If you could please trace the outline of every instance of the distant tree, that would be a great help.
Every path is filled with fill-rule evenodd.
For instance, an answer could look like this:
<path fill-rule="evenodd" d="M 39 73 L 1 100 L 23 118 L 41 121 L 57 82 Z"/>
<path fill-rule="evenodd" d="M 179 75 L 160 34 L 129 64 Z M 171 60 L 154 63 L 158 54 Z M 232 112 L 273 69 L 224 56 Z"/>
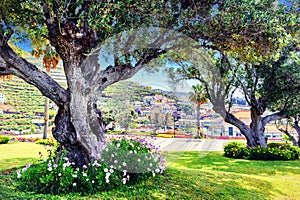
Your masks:
<path fill-rule="evenodd" d="M 156 133 L 158 129 L 169 125 L 172 123 L 172 117 L 170 113 L 164 113 L 162 109 L 162 107 L 153 107 L 149 116 L 148 115 L 150 123 L 152 126 L 154 135 Z"/>
<path fill-rule="evenodd" d="M 129 129 L 130 125 L 134 123 L 138 116 L 136 112 L 132 109 L 129 108 L 129 109 L 122 110 L 122 111 L 117 114 L 116 113 L 115 119 L 117 120 L 115 120 L 121 127 L 125 129 L 125 132 Z"/>
<path fill-rule="evenodd" d="M 191 92 L 190 93 L 190 97 L 189 97 L 191 101 L 195 103 L 197 107 L 196 110 L 196 118 L 197 134 L 197 138 L 203 138 L 203 133 L 201 131 L 200 119 L 201 115 L 200 108 L 201 104 L 208 102 L 208 100 L 206 94 L 204 93 L 204 89 L 202 85 L 197 84 L 192 86 L 193 91 Z"/>

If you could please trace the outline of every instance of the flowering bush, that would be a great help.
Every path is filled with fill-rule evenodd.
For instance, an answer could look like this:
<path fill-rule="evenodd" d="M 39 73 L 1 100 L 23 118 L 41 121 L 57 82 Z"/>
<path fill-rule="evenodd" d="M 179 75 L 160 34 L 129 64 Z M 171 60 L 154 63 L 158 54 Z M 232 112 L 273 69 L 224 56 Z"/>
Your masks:
<path fill-rule="evenodd" d="M 228 157 L 237 158 L 242 158 L 254 160 L 292 160 L 299 159 L 300 155 L 300 148 L 298 147 L 291 146 L 290 144 L 282 143 L 269 143 L 267 148 L 261 147 L 250 148 L 246 148 L 245 144 L 236 142 L 232 142 L 227 144 L 226 144 L 224 148 L 224 155 Z"/>
<path fill-rule="evenodd" d="M 132 184 L 144 178 L 162 173 L 165 169 L 165 160 L 160 154 L 159 149 L 146 140 L 138 138 L 121 138 L 120 137 L 109 140 L 100 160 L 96 160 L 79 168 L 74 165 L 76 164 L 69 161 L 64 152 L 60 153 L 62 156 L 52 155 L 31 166 L 29 163 L 23 168 L 18 170 L 16 174 L 18 189 L 38 193 L 43 193 L 58 194 L 74 192 L 84 194 L 91 194 L 97 191 L 101 191 Z"/>
<path fill-rule="evenodd" d="M 32 138 L 18 137 L 12 137 L 10 141 L 13 142 L 17 142 L 15 141 L 20 142 L 35 142 L 41 139 L 39 138 L 34 138 L 30 137 Z"/>
<path fill-rule="evenodd" d="M 300 152 L 300 148 L 289 145 L 291 144 L 285 143 L 269 143 L 268 146 L 268 148 L 258 147 L 254 148 L 250 148 L 247 157 L 247 159 L 258 160 L 292 160 L 299 159 Z"/>
<path fill-rule="evenodd" d="M 247 149 L 245 144 L 241 142 L 229 142 L 231 143 L 227 143 L 224 148 L 224 154 L 226 157 L 237 158 L 245 158 L 245 157 L 247 154 Z"/>

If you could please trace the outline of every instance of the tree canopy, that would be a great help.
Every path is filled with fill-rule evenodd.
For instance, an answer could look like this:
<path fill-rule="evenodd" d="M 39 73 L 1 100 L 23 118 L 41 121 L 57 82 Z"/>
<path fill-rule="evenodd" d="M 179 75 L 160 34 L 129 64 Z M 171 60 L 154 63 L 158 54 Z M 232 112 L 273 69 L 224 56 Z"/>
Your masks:
<path fill-rule="evenodd" d="M 283 4 L 274 0 L 246 0 L 240 1 L 222 0 L 195 1 L 191 0 L 161 1 L 143 0 L 106 0 L 100 2 L 96 0 L 71 0 L 65 1 L 55 0 L 4 0 L 0 6 L 0 75 L 15 75 L 38 88 L 42 94 L 51 99 L 59 108 L 55 121 L 54 136 L 68 152 L 69 159 L 79 165 L 87 164 L 92 160 L 98 158 L 105 144 L 102 112 L 97 107 L 97 94 L 113 83 L 132 77 L 138 71 L 158 58 L 167 62 L 169 55 L 174 60 L 183 64 L 190 63 L 184 71 L 202 81 L 206 79 L 217 84 L 205 85 L 208 90 L 208 97 L 220 102 L 215 108 L 220 111 L 222 115 L 227 116 L 222 103 L 231 89 L 235 72 L 233 68 L 238 65 L 245 68 L 265 65 L 266 58 L 270 62 L 277 62 L 286 46 L 290 45 L 299 34 L 299 3 Z M 12 47 L 11 42 L 17 45 L 19 41 L 27 41 L 30 40 L 36 55 L 43 53 L 47 46 L 51 46 L 55 52 L 55 58 L 61 59 L 69 88 L 65 89 L 50 77 L 24 58 Z M 202 66 L 201 74 L 197 68 L 190 66 Z M 108 61 L 104 65 L 101 60 Z"/>

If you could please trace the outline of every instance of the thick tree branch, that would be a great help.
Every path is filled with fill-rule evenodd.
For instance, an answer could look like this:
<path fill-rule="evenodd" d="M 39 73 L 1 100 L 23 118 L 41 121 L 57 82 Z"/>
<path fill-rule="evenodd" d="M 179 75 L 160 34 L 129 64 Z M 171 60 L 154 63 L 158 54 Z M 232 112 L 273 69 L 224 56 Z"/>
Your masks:
<path fill-rule="evenodd" d="M 281 132 L 286 134 L 292 142 L 294 146 L 297 146 L 297 141 L 295 137 L 288 131 L 288 124 L 286 125 L 286 129 L 280 128 L 278 124 L 275 122 L 276 126 L 277 129 Z"/>
<path fill-rule="evenodd" d="M 279 112 L 278 112 L 268 115 L 264 117 L 263 117 L 262 121 L 262 125 L 264 126 L 270 122 L 273 121 L 279 120 L 288 116 L 283 112 L 281 111 Z"/>
<path fill-rule="evenodd" d="M 224 117 L 225 122 L 229 123 L 235 126 L 240 129 L 240 131 L 244 134 L 248 133 L 250 129 L 246 124 L 234 116 L 233 114 L 226 112 L 226 114 L 225 119 Z M 248 136 L 246 135 L 245 135 L 246 137 Z"/>
<path fill-rule="evenodd" d="M 69 101 L 69 93 L 63 88 L 54 80 L 48 75 L 37 68 L 37 67 L 26 60 L 18 56 L 9 46 L 5 45 L 6 46 L 0 46 L 0 55 L 6 63 L 8 72 L 10 72 L 14 75 L 21 78 L 30 84 L 35 86 L 40 90 L 42 94 L 46 96 L 56 103 L 59 106 L 63 106 L 64 103 Z"/>
<path fill-rule="evenodd" d="M 102 84 L 100 84 L 99 90 L 101 91 L 107 87 L 108 86 L 118 81 L 123 80 L 130 78 L 136 74 L 139 70 L 143 68 L 145 64 L 147 64 L 154 59 L 155 59 L 160 55 L 161 55 L 167 52 L 164 50 L 153 49 L 143 54 L 139 60 L 133 67 L 131 63 L 115 66 L 110 66 L 105 69 L 106 70 L 101 70 L 100 75 L 98 81 L 93 84 L 98 84 L 102 82 Z"/>

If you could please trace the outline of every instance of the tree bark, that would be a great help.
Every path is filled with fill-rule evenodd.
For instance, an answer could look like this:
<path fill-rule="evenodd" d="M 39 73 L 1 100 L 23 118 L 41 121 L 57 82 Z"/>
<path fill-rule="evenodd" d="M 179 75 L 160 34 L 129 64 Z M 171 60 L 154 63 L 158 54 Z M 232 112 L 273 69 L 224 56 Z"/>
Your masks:
<path fill-rule="evenodd" d="M 247 142 L 247 147 L 256 147 L 257 145 L 257 139 L 256 139 L 254 131 L 245 124 L 245 123 L 238 119 L 232 114 L 228 112 L 226 112 L 225 121 L 226 122 L 231 124 L 237 127 L 240 131 L 246 138 Z"/>
<path fill-rule="evenodd" d="M 260 113 L 257 108 L 256 108 L 252 106 L 250 110 L 251 112 L 251 121 L 250 128 L 252 129 L 256 139 L 257 146 L 266 147 L 267 147 L 267 144 L 264 133 L 265 129 L 265 125 L 263 123 L 262 119 L 263 119 Z"/>
<path fill-rule="evenodd" d="M 203 137 L 201 132 L 200 121 L 200 105 L 201 104 L 197 103 L 196 115 L 198 116 L 196 116 L 197 118 L 196 124 L 197 128 L 197 137 L 198 139 Z"/>
<path fill-rule="evenodd" d="M 300 146 L 300 130 L 299 121 L 297 120 L 296 119 L 293 126 L 296 131 L 298 135 L 298 141 L 297 144 L 299 148 Z"/>

